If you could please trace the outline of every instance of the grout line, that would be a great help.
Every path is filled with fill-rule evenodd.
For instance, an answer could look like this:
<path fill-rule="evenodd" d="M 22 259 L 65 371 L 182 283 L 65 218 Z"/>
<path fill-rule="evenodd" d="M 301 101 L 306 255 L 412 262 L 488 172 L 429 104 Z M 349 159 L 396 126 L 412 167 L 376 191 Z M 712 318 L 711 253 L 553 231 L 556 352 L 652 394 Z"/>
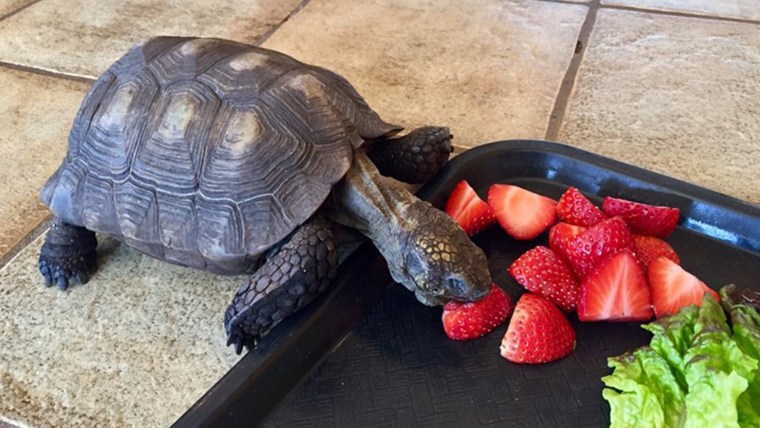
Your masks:
<path fill-rule="evenodd" d="M 760 25 L 760 20 L 746 19 L 742 18 L 718 16 L 708 15 L 685 11 L 663 10 L 644 8 L 640 8 L 622 5 L 609 5 L 605 4 L 600 6 L 604 9 L 618 10 L 642 13 L 647 13 L 657 15 L 671 16 L 696 19 L 738 23 Z"/>
<path fill-rule="evenodd" d="M 48 215 L 36 226 L 6 252 L 4 255 L 0 256 L 0 270 L 8 264 L 22 251 L 30 245 L 34 241 L 44 234 L 48 229 L 53 215 Z"/>
<path fill-rule="evenodd" d="M 576 45 L 575 51 L 562 82 L 549 119 L 545 139 L 551 141 L 556 141 L 575 85 L 576 80 L 588 43 L 589 38 L 596 20 L 597 13 L 600 7 L 601 0 L 593 0 L 588 6 L 589 9 L 585 20 L 581 27 Z"/>
<path fill-rule="evenodd" d="M 279 23 L 273 27 L 256 40 L 253 44 L 256 46 L 260 46 L 264 43 L 278 30 L 289 20 L 307 6 L 311 0 L 302 0 L 300 4 L 292 11 Z"/>
<path fill-rule="evenodd" d="M 96 81 L 95 79 L 86 77 L 51 71 L 46 69 L 29 66 L 7 62 L 0 60 L 0 67 L 40 75 L 84 83 L 91 84 Z"/>
<path fill-rule="evenodd" d="M 41 1 L 42 0 L 34 0 L 22 6 L 5 14 L 5 15 L 0 16 L 0 21 L 4 20 L 13 16 L 21 12 L 35 4 Z"/>

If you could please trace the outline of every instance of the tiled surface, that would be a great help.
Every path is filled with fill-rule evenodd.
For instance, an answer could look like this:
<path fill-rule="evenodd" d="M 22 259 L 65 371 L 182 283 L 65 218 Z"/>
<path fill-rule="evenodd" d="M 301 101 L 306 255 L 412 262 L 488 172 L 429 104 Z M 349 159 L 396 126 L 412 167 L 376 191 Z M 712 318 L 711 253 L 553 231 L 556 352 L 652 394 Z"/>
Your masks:
<path fill-rule="evenodd" d="M 251 43 L 280 23 L 302 0 L 233 0 L 168 2 L 159 0 L 44 0 L 0 23 L 0 60 L 11 63 L 87 77 L 96 77 L 136 42 L 158 34 L 209 36 L 226 38 Z"/>
<path fill-rule="evenodd" d="M 760 20 L 760 3 L 756 0 L 725 0 L 721 1 L 711 0 L 601 0 L 604 5 L 614 5 L 668 11 L 672 11 L 690 13 L 702 15 L 724 17 L 752 20 Z"/>
<path fill-rule="evenodd" d="M 560 135 L 561 141 L 707 187 L 760 205 L 760 186 L 756 185 L 760 172 L 760 29 L 757 25 L 705 20 L 694 21 L 686 18 L 613 10 L 600 10 Z"/>
<path fill-rule="evenodd" d="M 95 77 L 134 42 L 155 34 L 210 35 L 252 42 L 274 31 L 264 45 L 343 73 L 385 119 L 410 127 L 431 123 L 451 126 L 457 146 L 466 147 L 505 138 L 544 138 L 555 102 L 565 76 L 589 7 L 600 7 L 596 1 L 476 0 L 465 2 L 453 0 L 311 0 L 279 28 L 278 24 L 301 5 L 301 0 L 236 0 L 173 2 L 147 1 L 43 0 L 0 22 L 0 61 L 66 74 Z M 37 240 L 0 271 L 0 419 L 18 420 L 33 426 L 167 426 L 238 360 L 224 343 L 221 314 L 242 278 L 226 278 L 160 263 L 108 240 L 102 242 L 101 267 L 90 283 L 64 293 L 43 287 L 35 266 L 41 240 Z M 702 185 L 759 204 L 760 156 L 756 147 L 760 137 L 760 24 L 730 22 L 734 19 L 759 20 L 755 1 L 714 2 L 655 0 L 603 0 L 571 92 L 560 130 L 560 141 Z M 0 254 L 15 243 L 46 215 L 36 200 L 37 191 L 64 153 L 66 132 L 87 85 L 62 78 L 0 68 L 0 129 L 0 177 L 6 185 L 0 191 Z M 0 16 L 25 3 L 18 0 L 0 0 Z M 722 17 L 721 21 L 698 17 L 671 17 L 669 10 Z M 657 10 L 654 14 L 609 9 L 604 4 Z"/>
<path fill-rule="evenodd" d="M 38 190 L 57 168 L 66 153 L 68 130 L 88 85 L 81 83 L 7 69 L 0 69 L 0 87 L 3 91 L 0 107 L 0 160 L 0 193 L 0 240 L 0 258 L 33 229 L 48 215 L 48 210 L 38 201 Z"/>
<path fill-rule="evenodd" d="M 4 16 L 15 11 L 24 6 L 32 2 L 34 0 L 0 0 L 0 17 Z"/>
<path fill-rule="evenodd" d="M 284 51 L 306 62 L 320 64 L 344 74 L 385 119 L 410 128 L 427 124 L 444 124 L 451 127 L 456 146 L 470 147 L 486 141 L 509 138 L 543 138 L 559 87 L 571 59 L 579 31 L 588 10 L 584 6 L 532 1 L 497 2 L 488 0 L 459 1 L 379 0 L 357 2 L 350 0 L 312 0 L 307 6 L 279 29 L 263 46 Z"/>
<path fill-rule="evenodd" d="M 100 269 L 87 285 L 74 287 L 65 292 L 43 286 L 36 265 L 41 239 L 30 245 L 15 260 L 0 271 L 0 329 L 3 333 L 0 349 L 0 410 L 6 417 L 40 427 L 86 426 L 101 427 L 138 426 L 154 427 L 168 426 L 206 392 L 237 360 L 232 349 L 225 346 L 223 312 L 243 277 L 224 277 L 170 265 L 139 255 L 109 239 L 100 241 Z"/>

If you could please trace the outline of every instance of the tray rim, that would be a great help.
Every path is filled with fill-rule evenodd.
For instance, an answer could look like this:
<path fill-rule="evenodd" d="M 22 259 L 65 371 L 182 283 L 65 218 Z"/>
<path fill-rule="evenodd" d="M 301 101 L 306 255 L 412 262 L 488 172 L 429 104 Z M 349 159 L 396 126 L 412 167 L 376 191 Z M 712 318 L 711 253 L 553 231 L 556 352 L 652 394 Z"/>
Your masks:
<path fill-rule="evenodd" d="M 282 322 L 273 333 L 267 336 L 258 347 L 247 353 L 200 398 L 175 421 L 172 427 L 238 426 L 233 421 L 245 421 L 245 426 L 257 425 L 265 421 L 282 403 L 291 391 L 296 389 L 346 337 L 356 324 L 392 281 L 380 255 L 371 244 L 367 242 L 348 259 L 336 278 L 337 285 L 306 309 Z M 686 181 L 561 143 L 544 140 L 522 139 L 511 139 L 491 142 L 464 151 L 449 161 L 435 177 L 419 189 L 416 196 L 429 201 L 433 194 L 439 192 L 442 184 L 455 179 L 465 164 L 478 161 L 483 157 L 506 152 L 536 153 L 558 155 L 592 164 L 598 167 L 645 182 L 649 182 L 675 193 L 732 211 L 760 222 L 760 206 Z M 351 297 L 356 305 L 351 314 L 338 320 L 340 331 L 332 332 L 330 343 L 307 344 L 315 349 L 306 349 L 298 342 L 307 338 L 309 333 L 318 328 L 314 323 L 325 319 L 332 307 L 340 302 L 340 297 L 351 293 L 346 285 L 358 271 L 365 278 L 370 277 L 370 296 L 359 296 L 355 289 Z M 265 398 L 272 404 L 266 409 L 253 409 L 247 396 L 258 386 L 256 380 L 284 374 L 276 359 L 288 357 L 288 351 L 306 352 L 311 357 L 298 367 L 299 373 L 291 373 L 296 379 L 286 391 L 269 391 Z M 732 242 L 727 243 L 757 252 L 760 246 L 747 248 Z M 374 275 L 366 275 L 367 269 L 374 269 Z M 322 353 L 315 356 L 317 350 Z"/>

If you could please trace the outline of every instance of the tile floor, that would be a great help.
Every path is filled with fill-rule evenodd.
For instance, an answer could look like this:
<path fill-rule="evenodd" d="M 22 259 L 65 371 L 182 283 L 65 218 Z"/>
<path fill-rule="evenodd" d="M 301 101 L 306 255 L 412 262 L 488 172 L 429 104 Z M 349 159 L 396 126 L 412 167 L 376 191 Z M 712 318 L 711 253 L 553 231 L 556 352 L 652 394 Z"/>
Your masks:
<path fill-rule="evenodd" d="M 760 1 L 591 0 L 587 1 L 493 0 L 367 0 L 235 0 L 172 2 L 153 0 L 0 0 L 0 179 L 7 185 L 0 187 L 0 279 L 0 418 L 23 426 L 168 426 L 238 360 L 224 345 L 220 316 L 241 278 L 220 278 L 156 262 L 107 239 L 101 243 L 107 262 L 88 285 L 62 293 L 42 287 L 34 267 L 47 214 L 36 195 L 65 152 L 67 131 L 90 82 L 134 42 L 158 34 L 198 35 L 230 38 L 287 52 L 303 60 L 328 67 L 346 76 L 385 119 L 412 127 L 427 123 L 450 125 L 460 149 L 506 138 L 549 138 L 654 170 L 760 205 Z"/>

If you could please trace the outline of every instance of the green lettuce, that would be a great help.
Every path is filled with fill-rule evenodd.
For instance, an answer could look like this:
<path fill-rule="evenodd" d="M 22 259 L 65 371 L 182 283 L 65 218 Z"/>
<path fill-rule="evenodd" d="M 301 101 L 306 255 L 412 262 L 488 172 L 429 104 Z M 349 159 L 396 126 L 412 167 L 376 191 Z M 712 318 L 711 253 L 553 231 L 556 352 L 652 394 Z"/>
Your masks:
<path fill-rule="evenodd" d="M 729 327 L 723 308 L 712 296 L 706 295 L 702 305 L 685 307 L 676 315 L 662 318 L 642 327 L 654 334 L 650 344 L 628 353 L 607 359 L 613 373 L 602 378 L 606 386 L 602 395 L 611 405 L 611 427 L 760 427 L 760 377 L 758 365 L 760 358 L 760 316 L 752 307 L 745 305 L 732 305 L 728 310 L 734 328 Z"/>

